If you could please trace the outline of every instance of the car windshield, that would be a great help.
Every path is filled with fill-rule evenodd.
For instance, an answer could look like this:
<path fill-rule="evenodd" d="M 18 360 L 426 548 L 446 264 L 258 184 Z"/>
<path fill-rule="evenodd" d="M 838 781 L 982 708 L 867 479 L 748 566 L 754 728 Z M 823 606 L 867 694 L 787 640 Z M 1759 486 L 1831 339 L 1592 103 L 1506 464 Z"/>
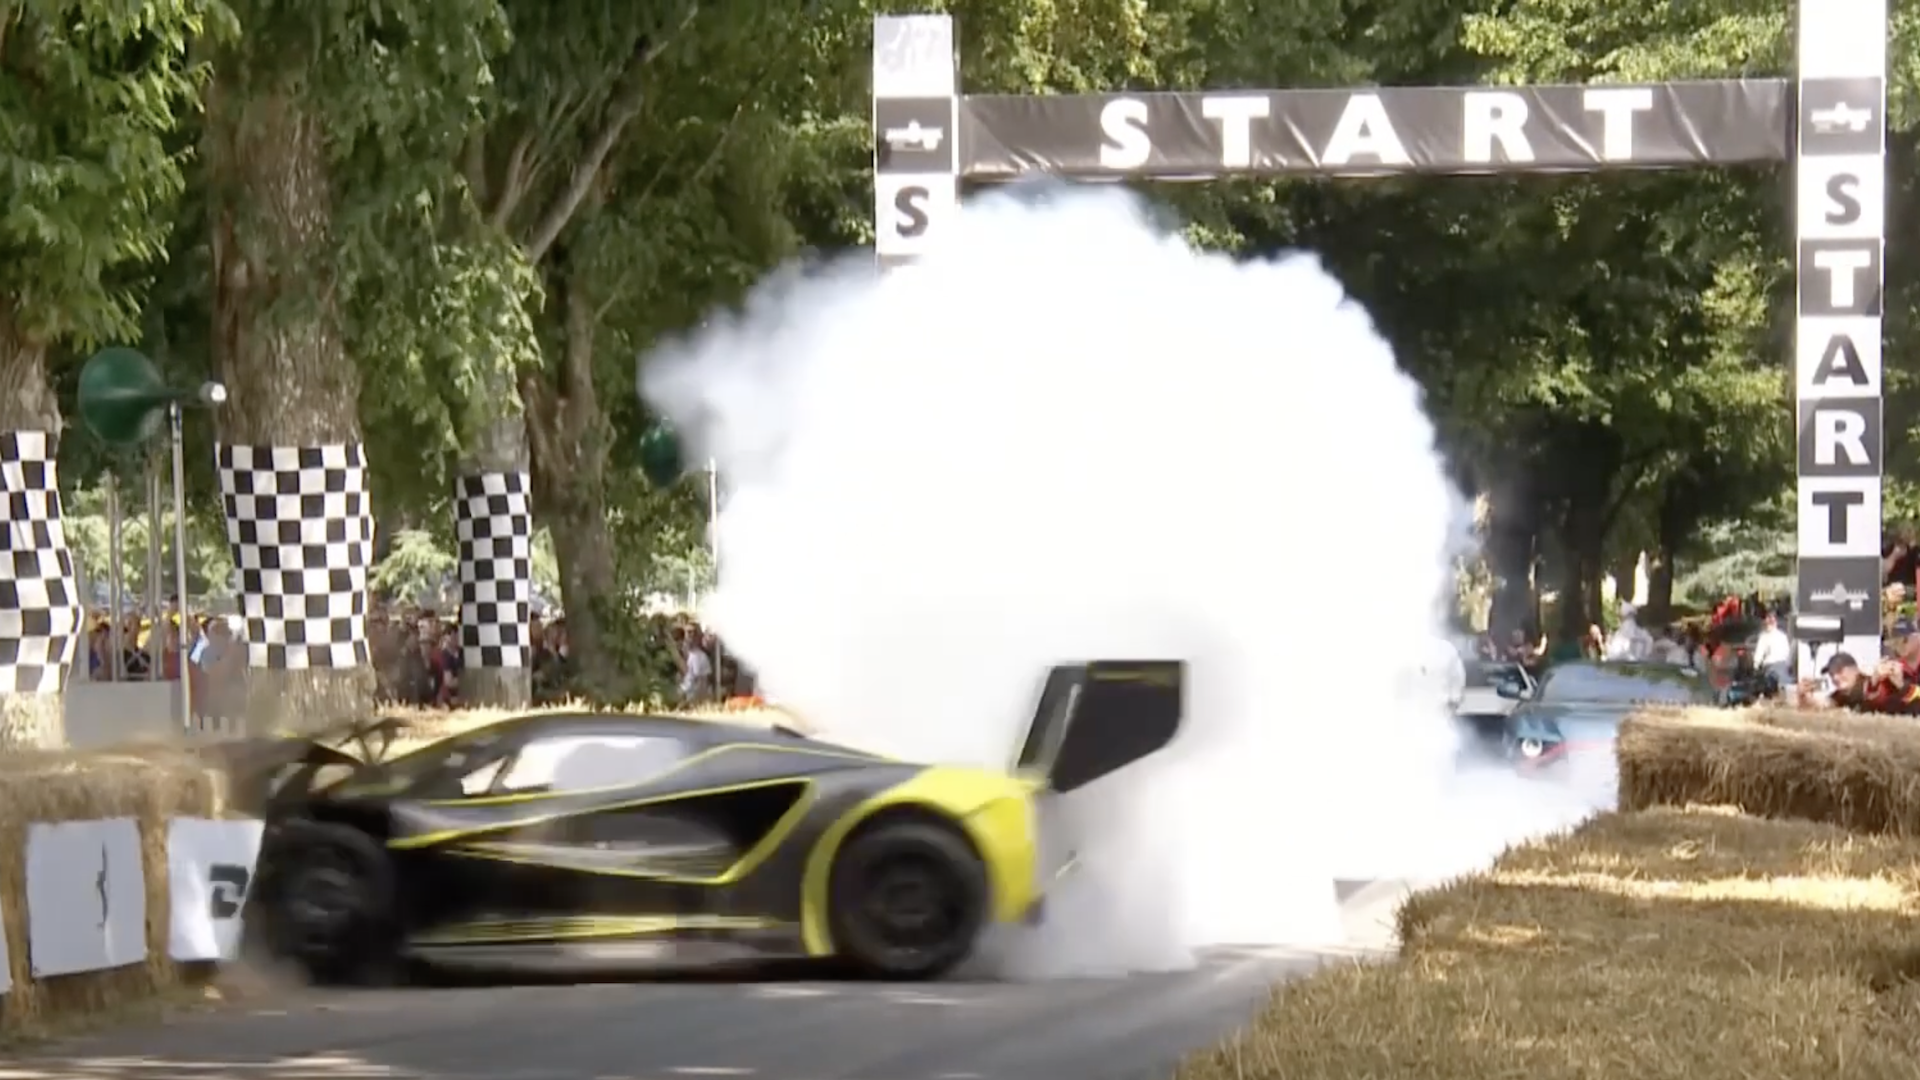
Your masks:
<path fill-rule="evenodd" d="M 374 785 L 396 792 L 409 789 L 426 777 L 437 775 L 459 775 L 484 762 L 505 733 L 502 729 L 483 727 L 434 742 L 359 772 L 354 779 L 357 786 Z"/>
<path fill-rule="evenodd" d="M 1688 704 L 1703 700 L 1697 676 L 1681 668 L 1660 668 L 1649 666 L 1614 668 L 1596 664 L 1570 664 L 1554 668 L 1548 674 L 1535 699 L 1543 702 L 1628 705 L 1649 703 Z"/>

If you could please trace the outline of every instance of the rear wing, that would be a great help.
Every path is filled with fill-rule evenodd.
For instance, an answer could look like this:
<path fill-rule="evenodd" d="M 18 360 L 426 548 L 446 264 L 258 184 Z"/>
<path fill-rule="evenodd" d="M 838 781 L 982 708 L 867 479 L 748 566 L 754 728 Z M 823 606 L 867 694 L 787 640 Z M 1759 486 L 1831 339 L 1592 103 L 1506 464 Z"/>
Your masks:
<path fill-rule="evenodd" d="M 1055 791 L 1066 792 L 1080 788 L 1167 747 L 1178 733 L 1184 718 L 1185 664 L 1181 661 L 1102 660 L 1053 667 L 1045 680 L 1027 733 L 1014 764 L 1015 772 L 1043 780 Z"/>

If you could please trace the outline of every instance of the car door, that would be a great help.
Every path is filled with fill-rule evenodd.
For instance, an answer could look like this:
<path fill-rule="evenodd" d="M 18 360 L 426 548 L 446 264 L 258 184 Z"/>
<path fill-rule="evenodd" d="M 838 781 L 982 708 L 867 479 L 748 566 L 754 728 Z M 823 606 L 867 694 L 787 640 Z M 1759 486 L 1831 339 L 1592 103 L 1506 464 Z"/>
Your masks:
<path fill-rule="evenodd" d="M 670 806 L 646 801 L 646 782 L 673 770 L 692 753 L 689 747 L 669 735 L 574 732 L 534 738 L 510 757 L 477 771 L 463 781 L 463 794 L 475 801 L 511 808 L 522 823 L 448 844 L 443 860 L 487 916 L 557 920 L 582 915 L 672 915 L 695 904 L 699 879 L 724 873 L 734 853 L 723 834 L 670 812 Z M 554 798 L 605 791 L 609 799 L 592 810 Z"/>

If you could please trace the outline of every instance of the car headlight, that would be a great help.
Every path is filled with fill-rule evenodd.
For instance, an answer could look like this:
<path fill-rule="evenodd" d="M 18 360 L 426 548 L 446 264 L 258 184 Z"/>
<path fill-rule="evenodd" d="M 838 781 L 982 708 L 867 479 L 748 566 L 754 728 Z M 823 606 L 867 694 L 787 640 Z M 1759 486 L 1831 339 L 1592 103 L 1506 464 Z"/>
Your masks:
<path fill-rule="evenodd" d="M 1541 757 L 1545 752 L 1546 746 L 1541 740 L 1533 738 L 1521 739 L 1517 746 L 1522 757 L 1534 759 Z"/>

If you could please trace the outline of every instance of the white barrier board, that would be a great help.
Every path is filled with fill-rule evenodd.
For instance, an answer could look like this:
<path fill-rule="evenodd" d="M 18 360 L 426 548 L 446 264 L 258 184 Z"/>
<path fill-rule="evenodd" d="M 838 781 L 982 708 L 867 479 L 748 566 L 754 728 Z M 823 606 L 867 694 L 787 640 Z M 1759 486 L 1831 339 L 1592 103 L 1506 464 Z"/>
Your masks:
<path fill-rule="evenodd" d="M 37 978 L 113 968 L 143 961 L 147 957 L 144 873 L 138 824 L 131 817 L 114 819 L 33 824 L 28 829 L 26 859 L 28 943 L 31 975 Z"/>
<path fill-rule="evenodd" d="M 196 818 L 173 818 L 168 825 L 168 865 L 171 916 L 169 938 L 169 957 L 178 961 L 230 960 L 238 957 L 243 933 L 242 911 L 251 884 L 263 833 L 263 823 L 257 820 L 215 820 Z"/>
<path fill-rule="evenodd" d="M 4 995 L 11 990 L 11 972 L 7 941 L 7 935 L 0 929 L 0 995 Z M 4 914 L 0 911 L 0 927 L 4 927 Z"/>

